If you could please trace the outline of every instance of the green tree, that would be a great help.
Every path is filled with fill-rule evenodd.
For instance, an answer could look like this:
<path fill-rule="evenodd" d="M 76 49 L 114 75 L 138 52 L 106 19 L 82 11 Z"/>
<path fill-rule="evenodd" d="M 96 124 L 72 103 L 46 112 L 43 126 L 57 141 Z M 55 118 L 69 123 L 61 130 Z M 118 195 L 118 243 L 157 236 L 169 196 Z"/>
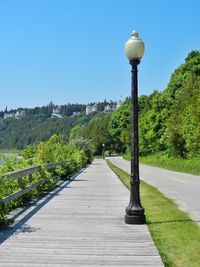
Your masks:
<path fill-rule="evenodd" d="M 99 113 L 93 118 L 84 130 L 83 137 L 86 139 L 91 140 L 92 143 L 94 147 L 94 154 L 101 155 L 102 153 L 103 144 L 105 144 L 106 149 L 110 149 L 111 143 L 111 138 L 110 134 L 108 130 L 108 127 L 110 119 L 110 113 Z"/>
<path fill-rule="evenodd" d="M 108 129 L 113 141 L 112 142 L 113 146 L 117 153 L 118 152 L 125 152 L 125 149 L 130 146 L 130 122 L 131 106 L 130 99 L 127 99 L 119 109 L 112 113 L 109 124 L 109 128 Z"/>

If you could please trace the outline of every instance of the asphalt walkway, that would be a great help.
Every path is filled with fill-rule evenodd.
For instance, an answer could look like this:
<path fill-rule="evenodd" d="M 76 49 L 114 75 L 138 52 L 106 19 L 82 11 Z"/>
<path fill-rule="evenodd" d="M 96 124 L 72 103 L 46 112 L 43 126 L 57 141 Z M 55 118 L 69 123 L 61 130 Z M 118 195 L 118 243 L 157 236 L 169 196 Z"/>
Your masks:
<path fill-rule="evenodd" d="M 184 173 L 167 170 L 142 164 L 140 164 L 140 178 L 149 184 L 157 188 L 161 192 L 167 196 L 175 201 L 183 211 L 188 212 L 193 219 L 200 225 L 200 193 L 199 195 L 200 187 L 200 176 Z M 110 157 L 109 159 L 112 163 L 126 171 L 130 174 L 130 162 L 125 160 L 120 157 Z"/>
<path fill-rule="evenodd" d="M 144 266 L 159 267 L 164 266 L 146 225 L 128 225 L 124 223 L 125 208 L 129 200 L 129 192 L 110 169 L 103 160 L 95 160 L 92 164 L 74 179 L 70 182 L 65 182 L 50 194 L 35 204 L 28 207 L 23 212 L 19 213 L 14 225 L 7 230 L 0 233 L 0 266 L 11 267 L 49 267 L 68 266 L 72 267 L 77 266 L 111 266 L 115 267 L 119 266 L 146 267 Z"/>

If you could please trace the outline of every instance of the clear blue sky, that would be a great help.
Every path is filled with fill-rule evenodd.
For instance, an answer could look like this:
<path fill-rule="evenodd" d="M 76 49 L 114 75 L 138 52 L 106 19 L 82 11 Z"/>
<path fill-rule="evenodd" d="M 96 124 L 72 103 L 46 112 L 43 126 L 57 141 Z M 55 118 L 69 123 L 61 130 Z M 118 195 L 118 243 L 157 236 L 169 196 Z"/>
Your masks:
<path fill-rule="evenodd" d="M 52 0 L 7 0 L 0 2 L 0 110 L 8 106 L 8 109 L 20 107 L 31 107 L 45 105 L 52 101 L 56 104 L 74 103 L 75 102 L 84 103 L 103 100 L 116 100 L 130 95 L 130 66 L 124 54 L 124 43 L 129 38 L 131 31 L 135 29 L 139 31 L 140 37 L 144 40 L 146 48 L 145 53 L 139 68 L 139 94 L 151 94 L 155 89 L 160 90 L 165 89 L 172 73 L 183 61 L 189 52 L 200 48 L 200 0 L 169 0 L 165 1 L 151 0 Z"/>

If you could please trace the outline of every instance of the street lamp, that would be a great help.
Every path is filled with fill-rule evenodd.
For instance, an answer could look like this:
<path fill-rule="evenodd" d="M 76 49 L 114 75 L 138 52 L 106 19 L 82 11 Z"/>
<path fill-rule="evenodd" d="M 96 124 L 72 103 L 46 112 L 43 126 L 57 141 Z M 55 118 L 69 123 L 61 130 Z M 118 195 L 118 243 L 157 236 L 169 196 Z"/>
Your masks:
<path fill-rule="evenodd" d="M 126 42 L 125 47 L 125 51 L 126 55 L 129 60 L 130 64 L 132 67 L 131 74 L 132 72 L 131 85 L 131 100 L 132 104 L 131 121 L 131 175 L 130 184 L 131 188 L 130 193 L 130 201 L 128 207 L 126 208 L 125 223 L 130 224 L 144 224 L 145 222 L 144 208 L 141 206 L 140 199 L 140 190 L 139 186 L 140 182 L 139 175 L 139 156 L 138 133 L 138 88 L 137 71 L 138 73 L 137 67 L 144 53 L 144 43 L 139 37 L 138 33 L 135 31 L 133 31 L 130 39 Z"/>
<path fill-rule="evenodd" d="M 104 160 L 105 156 L 105 144 L 103 142 L 102 149 L 102 157 Z"/>

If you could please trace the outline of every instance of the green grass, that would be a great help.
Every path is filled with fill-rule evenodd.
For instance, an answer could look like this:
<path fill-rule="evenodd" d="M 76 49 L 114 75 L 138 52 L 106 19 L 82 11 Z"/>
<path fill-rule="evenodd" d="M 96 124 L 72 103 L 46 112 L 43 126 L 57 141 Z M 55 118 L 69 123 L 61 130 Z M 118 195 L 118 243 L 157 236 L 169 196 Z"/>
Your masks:
<path fill-rule="evenodd" d="M 180 211 L 177 205 L 171 200 L 166 197 L 155 188 L 141 181 L 141 198 L 142 204 L 145 209 L 147 224 L 153 239 L 158 249 L 164 263 L 168 267 L 200 267 L 200 228 L 195 222 L 191 220 L 187 213 Z M 110 167 L 117 175 L 127 188 L 129 188 L 130 175 L 124 171 L 115 166 L 111 162 L 107 161 L 107 162 Z"/>
<path fill-rule="evenodd" d="M 159 153 L 161 154 L 156 154 L 143 157 L 140 157 L 140 162 L 146 164 L 153 166 L 155 166 L 166 169 L 181 172 L 188 173 L 196 175 L 200 175 L 200 157 L 188 159 L 172 158 L 173 157 L 170 158 L 166 155 Z M 130 154 L 125 154 L 123 159 L 130 160 Z"/>

